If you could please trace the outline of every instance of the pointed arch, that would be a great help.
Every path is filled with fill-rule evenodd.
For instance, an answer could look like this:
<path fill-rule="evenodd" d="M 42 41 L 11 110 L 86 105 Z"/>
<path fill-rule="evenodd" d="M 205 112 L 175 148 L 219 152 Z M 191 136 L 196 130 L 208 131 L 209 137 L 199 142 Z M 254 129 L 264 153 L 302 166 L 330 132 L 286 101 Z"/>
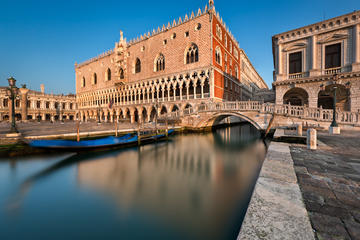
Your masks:
<path fill-rule="evenodd" d="M 222 65 L 222 55 L 221 50 L 219 46 L 217 46 L 215 50 L 215 60 L 218 64 Z"/>
<path fill-rule="evenodd" d="M 120 68 L 119 72 L 120 74 L 120 79 L 124 79 L 124 72 L 123 68 Z"/>
<path fill-rule="evenodd" d="M 156 72 L 165 70 L 165 58 L 163 54 L 161 53 L 155 58 L 154 65 L 154 71 Z"/>
<path fill-rule="evenodd" d="M 93 75 L 93 84 L 96 85 L 97 83 L 97 75 L 95 72 Z"/>
<path fill-rule="evenodd" d="M 141 62 L 139 58 L 136 58 L 135 63 L 135 73 L 140 73 L 141 71 Z"/>
<path fill-rule="evenodd" d="M 109 81 L 111 80 L 111 71 L 109 67 L 106 72 L 106 80 Z"/>
<path fill-rule="evenodd" d="M 193 43 L 186 49 L 185 54 L 185 64 L 189 64 L 200 61 L 199 60 L 199 53 L 198 46 L 194 43 Z"/>

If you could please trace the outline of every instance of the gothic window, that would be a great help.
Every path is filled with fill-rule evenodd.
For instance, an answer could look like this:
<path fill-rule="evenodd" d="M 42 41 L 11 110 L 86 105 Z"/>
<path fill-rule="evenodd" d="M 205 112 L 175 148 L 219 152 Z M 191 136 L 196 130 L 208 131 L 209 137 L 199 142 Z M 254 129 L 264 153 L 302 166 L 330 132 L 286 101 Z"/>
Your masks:
<path fill-rule="evenodd" d="M 110 81 L 111 79 L 111 71 L 109 67 L 107 70 L 107 80 Z"/>
<path fill-rule="evenodd" d="M 216 28 L 216 34 L 219 39 L 222 40 L 222 32 L 221 28 L 217 23 Z"/>
<path fill-rule="evenodd" d="M 186 31 L 185 33 L 185 37 L 189 37 L 189 31 Z"/>
<path fill-rule="evenodd" d="M 97 75 L 95 72 L 93 75 L 93 84 L 97 84 Z"/>
<path fill-rule="evenodd" d="M 215 59 L 217 63 L 221 65 L 222 64 L 221 61 L 221 51 L 219 47 L 216 47 L 215 52 Z"/>
<path fill-rule="evenodd" d="M 226 32 L 224 37 L 225 45 L 226 49 L 228 46 L 227 37 Z"/>
<path fill-rule="evenodd" d="M 121 67 L 120 70 L 120 79 L 124 79 L 124 71 Z"/>
<path fill-rule="evenodd" d="M 289 56 L 289 74 L 299 73 L 302 72 L 302 52 L 296 52 L 294 53 L 290 53 Z"/>
<path fill-rule="evenodd" d="M 227 53 L 225 51 L 224 55 L 224 59 L 226 63 L 227 61 Z"/>
<path fill-rule="evenodd" d="M 195 63 L 193 62 L 198 62 L 199 60 L 198 52 L 198 48 L 197 45 L 193 44 L 187 49 L 186 54 L 186 64 Z"/>
<path fill-rule="evenodd" d="M 335 44 L 329 45 L 325 47 L 325 68 L 327 69 L 332 68 L 336 68 L 341 66 L 341 45 L 342 44 L 339 43 Z"/>
<path fill-rule="evenodd" d="M 239 56 L 238 51 L 235 47 L 234 50 L 234 55 L 237 60 L 239 59 Z"/>
<path fill-rule="evenodd" d="M 239 67 L 235 66 L 235 76 L 238 80 L 239 77 L 238 74 L 238 68 Z"/>
<path fill-rule="evenodd" d="M 85 77 L 82 78 L 82 82 L 81 86 L 83 87 L 87 86 L 86 85 Z"/>
<path fill-rule="evenodd" d="M 135 73 L 140 73 L 141 71 L 141 62 L 139 58 L 137 58 L 135 64 Z"/>
<path fill-rule="evenodd" d="M 171 37 L 171 39 L 175 39 L 176 37 L 176 33 L 173 33 Z"/>
<path fill-rule="evenodd" d="M 232 44 L 231 40 L 229 44 L 230 48 L 229 50 L 231 54 L 232 52 Z"/>
<path fill-rule="evenodd" d="M 156 72 L 165 70 L 165 58 L 163 54 L 161 54 L 156 58 L 155 63 L 155 70 Z"/>

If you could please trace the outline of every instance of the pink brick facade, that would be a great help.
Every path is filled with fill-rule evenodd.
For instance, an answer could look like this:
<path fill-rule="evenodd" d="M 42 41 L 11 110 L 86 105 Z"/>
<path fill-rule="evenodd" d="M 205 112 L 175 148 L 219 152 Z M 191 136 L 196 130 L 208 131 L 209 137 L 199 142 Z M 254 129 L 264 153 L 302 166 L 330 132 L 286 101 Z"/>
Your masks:
<path fill-rule="evenodd" d="M 76 76 L 76 92 L 80 110 L 84 110 L 82 115 L 89 117 L 99 114 L 93 109 L 105 108 L 112 102 L 115 106 L 149 104 L 159 101 L 164 102 L 203 100 L 221 101 L 228 100 L 241 100 L 240 63 L 240 50 L 236 41 L 226 29 L 212 5 L 204 9 L 169 24 L 151 33 L 144 34 L 136 40 L 126 41 L 121 32 L 121 39 L 115 46 L 114 50 L 81 64 L 75 66 Z M 217 47 L 221 47 L 221 65 L 216 62 L 215 53 Z M 161 69 L 156 69 L 159 56 L 163 56 L 165 64 Z M 216 35 L 216 31 L 220 26 L 222 30 L 222 40 Z M 141 62 L 140 69 L 136 69 L 137 60 Z M 227 39 L 227 47 L 224 41 L 225 35 Z M 111 72 L 111 78 L 108 77 L 109 68 Z M 96 73 L 96 85 L 93 78 Z"/>

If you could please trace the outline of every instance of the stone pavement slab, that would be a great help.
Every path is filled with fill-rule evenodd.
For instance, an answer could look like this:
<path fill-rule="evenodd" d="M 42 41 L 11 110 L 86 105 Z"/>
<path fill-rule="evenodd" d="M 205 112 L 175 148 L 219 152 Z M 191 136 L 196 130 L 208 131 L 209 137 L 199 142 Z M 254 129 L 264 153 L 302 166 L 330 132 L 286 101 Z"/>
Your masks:
<path fill-rule="evenodd" d="M 256 184 L 255 189 L 242 226 L 238 239 L 250 239 L 254 240 L 259 239 L 284 239 L 301 240 L 314 239 L 314 235 L 310 223 L 307 212 L 305 208 L 300 190 L 298 185 L 288 144 L 272 142 L 269 147 L 267 155 L 262 167 L 259 178 Z"/>
<path fill-rule="evenodd" d="M 317 151 L 307 150 L 305 146 L 296 145 L 291 146 L 291 154 L 294 161 L 296 173 L 306 208 L 309 213 L 312 226 L 318 239 L 350 239 L 355 240 L 360 239 L 360 172 L 358 167 L 360 164 L 360 133 L 356 132 L 344 132 L 337 136 L 330 135 L 325 132 L 320 132 L 318 137 L 322 142 L 326 144 L 326 147 L 321 146 Z"/>

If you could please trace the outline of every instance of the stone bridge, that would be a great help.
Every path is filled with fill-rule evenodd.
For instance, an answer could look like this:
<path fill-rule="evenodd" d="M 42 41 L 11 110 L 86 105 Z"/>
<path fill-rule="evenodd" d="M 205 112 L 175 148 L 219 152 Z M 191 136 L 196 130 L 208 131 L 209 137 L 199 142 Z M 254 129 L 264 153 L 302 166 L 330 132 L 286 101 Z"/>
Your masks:
<path fill-rule="evenodd" d="M 304 106 L 281 105 L 269 103 L 264 103 L 256 101 L 238 101 L 236 102 L 226 102 L 216 103 L 212 102 L 199 104 L 194 107 L 182 109 L 173 112 L 161 114 L 159 119 L 179 120 L 183 126 L 199 128 L 206 128 L 214 126 L 222 120 L 230 116 L 238 117 L 245 121 L 249 122 L 259 130 L 263 130 L 267 128 L 273 115 L 274 119 L 272 127 L 281 126 L 291 126 L 296 124 L 300 124 L 311 126 L 317 126 L 327 128 L 329 127 L 333 117 L 333 110 L 318 108 L 311 108 Z M 336 111 L 336 119 L 340 126 L 350 128 L 360 127 L 360 112 L 350 112 Z"/>

